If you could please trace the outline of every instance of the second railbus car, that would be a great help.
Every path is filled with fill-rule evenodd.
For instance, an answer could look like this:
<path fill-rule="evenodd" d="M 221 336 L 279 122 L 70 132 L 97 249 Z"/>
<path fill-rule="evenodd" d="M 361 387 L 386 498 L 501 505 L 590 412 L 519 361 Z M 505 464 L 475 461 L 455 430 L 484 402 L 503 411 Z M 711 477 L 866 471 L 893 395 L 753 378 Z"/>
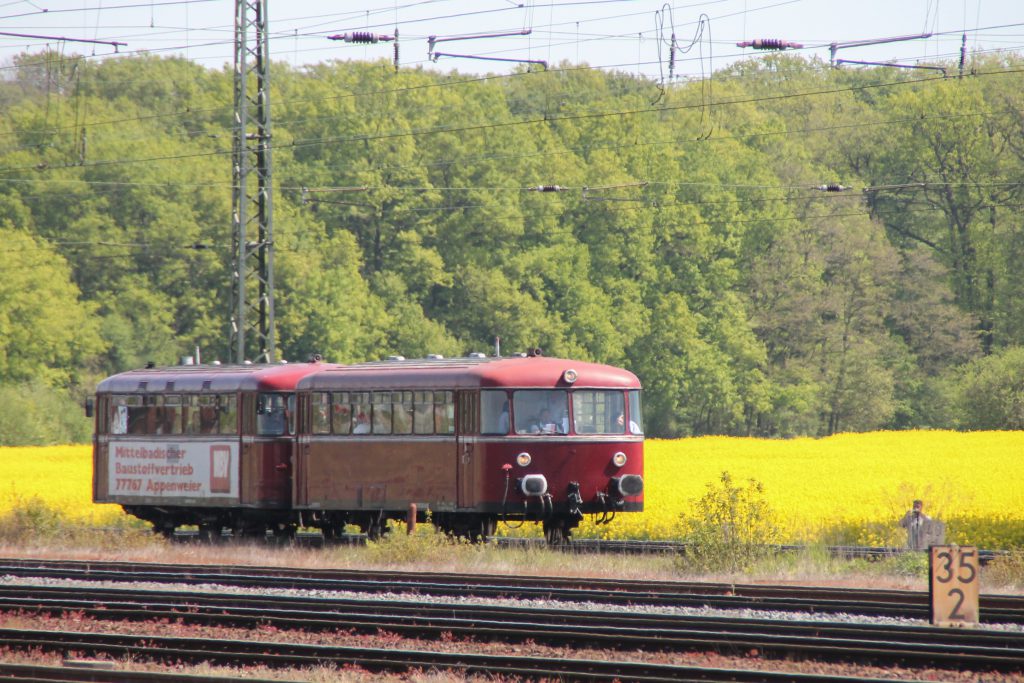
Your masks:
<path fill-rule="evenodd" d="M 404 519 L 412 505 L 442 530 L 475 538 L 493 535 L 498 520 L 511 523 L 540 522 L 550 543 L 566 541 L 585 514 L 596 514 L 598 521 L 609 521 L 617 513 L 643 510 L 643 439 L 640 383 L 633 373 L 607 365 L 538 356 L 530 357 L 489 357 L 382 361 L 323 369 L 298 381 L 299 423 L 294 460 L 293 503 L 303 516 L 303 525 L 319 526 L 329 535 L 341 533 L 346 524 L 356 524 L 373 537 L 383 532 L 387 519 Z"/>

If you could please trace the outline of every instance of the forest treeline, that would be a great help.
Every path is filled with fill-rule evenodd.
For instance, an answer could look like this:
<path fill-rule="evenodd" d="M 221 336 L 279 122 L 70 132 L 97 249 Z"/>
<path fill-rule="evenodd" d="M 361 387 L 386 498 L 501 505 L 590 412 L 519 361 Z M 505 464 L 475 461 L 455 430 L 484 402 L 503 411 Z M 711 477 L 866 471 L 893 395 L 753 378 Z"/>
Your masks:
<path fill-rule="evenodd" d="M 279 355 L 297 361 L 316 353 L 333 362 L 491 351 L 497 336 L 505 353 L 540 346 L 545 354 L 606 362 L 634 370 L 644 383 L 646 431 L 658 436 L 721 434 L 789 437 L 886 428 L 1024 428 L 1024 229 L 1024 58 L 979 58 L 962 78 L 884 68 L 835 70 L 817 61 L 777 56 L 735 64 L 703 82 L 662 85 L 641 77 L 572 66 L 489 77 L 392 67 L 386 62 L 331 62 L 300 68 L 275 64 L 272 73 L 276 318 Z M 79 404 L 100 377 L 153 362 L 167 365 L 199 348 L 204 361 L 230 357 L 232 69 L 210 70 L 178 58 L 135 57 L 102 61 L 44 53 L 21 55 L 0 72 L 0 443 L 75 442 L 89 437 Z"/>

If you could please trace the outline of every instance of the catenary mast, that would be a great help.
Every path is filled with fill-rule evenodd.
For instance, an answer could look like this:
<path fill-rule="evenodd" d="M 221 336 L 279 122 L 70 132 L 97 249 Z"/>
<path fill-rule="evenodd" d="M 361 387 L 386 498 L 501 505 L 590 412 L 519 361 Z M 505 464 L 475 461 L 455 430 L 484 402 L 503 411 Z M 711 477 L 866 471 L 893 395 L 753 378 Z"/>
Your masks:
<path fill-rule="evenodd" d="M 269 55 L 267 21 L 267 0 L 235 0 L 234 113 L 232 207 L 233 234 L 232 245 L 233 264 L 230 342 L 232 360 L 238 364 L 250 359 L 260 362 L 275 362 L 275 342 L 273 264 L 271 131 L 269 92 Z M 250 28 L 256 38 L 250 42 Z"/>

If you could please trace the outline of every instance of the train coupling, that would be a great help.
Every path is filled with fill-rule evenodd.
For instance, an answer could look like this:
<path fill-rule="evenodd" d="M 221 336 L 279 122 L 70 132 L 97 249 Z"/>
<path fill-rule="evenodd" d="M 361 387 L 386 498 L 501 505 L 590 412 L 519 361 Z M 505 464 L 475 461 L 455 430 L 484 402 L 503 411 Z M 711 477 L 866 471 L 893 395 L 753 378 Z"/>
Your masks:
<path fill-rule="evenodd" d="M 568 513 L 571 517 L 577 520 L 583 520 L 583 513 L 581 509 L 583 501 L 580 489 L 580 484 L 576 480 L 568 483 L 567 492 Z"/>

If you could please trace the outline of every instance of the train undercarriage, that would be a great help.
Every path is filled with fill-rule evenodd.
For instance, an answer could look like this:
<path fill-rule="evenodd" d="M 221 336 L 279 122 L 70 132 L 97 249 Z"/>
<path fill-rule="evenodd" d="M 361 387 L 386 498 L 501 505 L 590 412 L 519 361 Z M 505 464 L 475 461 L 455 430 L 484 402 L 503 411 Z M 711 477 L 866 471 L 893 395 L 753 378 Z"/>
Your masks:
<path fill-rule="evenodd" d="M 273 538 L 284 541 L 292 539 L 299 530 L 319 530 L 327 540 L 339 539 L 350 533 L 350 528 L 355 527 L 370 540 L 378 540 L 390 532 L 389 521 L 405 525 L 409 518 L 409 510 L 309 511 L 233 508 L 204 508 L 161 506 L 123 506 L 126 512 L 150 523 L 154 533 L 171 539 L 180 527 L 196 527 L 198 541 L 215 543 L 226 538 L 241 539 Z M 546 516 L 534 515 L 467 512 L 435 512 L 420 509 L 416 514 L 416 523 L 431 523 L 440 533 L 474 542 L 484 542 L 496 534 L 499 520 L 513 528 L 529 522 L 541 524 L 545 538 L 550 545 L 570 543 L 573 532 L 583 518 L 579 512 L 551 510 Z"/>

